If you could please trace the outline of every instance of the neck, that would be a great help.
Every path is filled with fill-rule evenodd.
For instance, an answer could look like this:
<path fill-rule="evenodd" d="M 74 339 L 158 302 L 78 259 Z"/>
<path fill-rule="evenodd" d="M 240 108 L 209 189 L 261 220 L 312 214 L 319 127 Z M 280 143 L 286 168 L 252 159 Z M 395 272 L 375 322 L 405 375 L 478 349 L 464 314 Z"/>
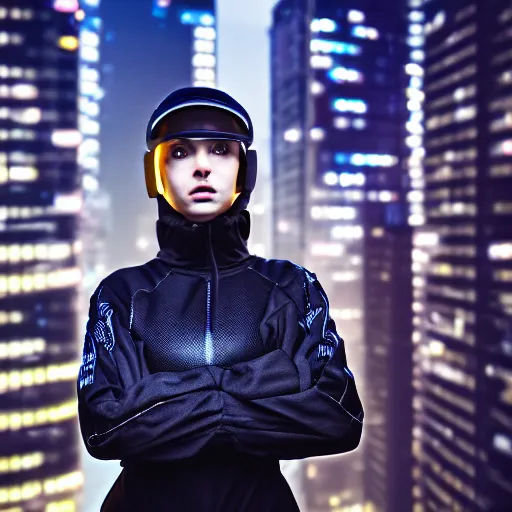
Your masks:
<path fill-rule="evenodd" d="M 205 270 L 217 266 L 221 269 L 231 266 L 250 257 L 247 247 L 247 241 L 250 230 L 250 217 L 247 211 L 226 213 L 207 222 L 198 223 L 186 219 L 168 205 L 159 208 L 159 218 L 157 222 L 157 236 L 160 250 L 157 256 L 176 267 Z"/>

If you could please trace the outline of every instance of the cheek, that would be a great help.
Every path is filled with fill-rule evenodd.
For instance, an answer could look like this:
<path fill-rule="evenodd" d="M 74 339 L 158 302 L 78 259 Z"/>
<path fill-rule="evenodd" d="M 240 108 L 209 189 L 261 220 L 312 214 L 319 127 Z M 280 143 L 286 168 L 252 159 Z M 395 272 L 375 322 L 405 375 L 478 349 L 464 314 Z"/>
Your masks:
<path fill-rule="evenodd" d="M 170 195 L 175 197 L 183 194 L 183 190 L 185 189 L 187 185 L 184 179 L 185 173 L 181 172 L 173 166 L 166 168 L 165 179 L 165 186 Z"/>
<path fill-rule="evenodd" d="M 232 188 L 236 187 L 237 180 L 239 167 L 239 162 L 238 158 L 234 158 L 227 162 L 226 161 L 225 170 L 225 175 L 226 183 L 229 184 L 229 187 Z"/>

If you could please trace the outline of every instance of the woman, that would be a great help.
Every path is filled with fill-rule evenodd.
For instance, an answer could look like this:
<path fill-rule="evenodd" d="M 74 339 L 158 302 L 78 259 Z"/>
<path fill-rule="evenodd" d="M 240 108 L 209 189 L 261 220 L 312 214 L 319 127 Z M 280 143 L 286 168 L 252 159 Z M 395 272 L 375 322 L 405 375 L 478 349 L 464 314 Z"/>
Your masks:
<path fill-rule="evenodd" d="M 145 167 L 148 195 L 158 200 L 157 236 L 160 248 L 156 258 L 140 266 L 120 269 L 103 279 L 92 297 L 78 385 L 80 425 L 85 445 L 92 456 L 99 459 L 119 459 L 124 469 L 103 503 L 103 511 L 289 512 L 299 508 L 280 470 L 279 460 L 342 453 L 357 448 L 361 436 L 363 412 L 352 374 L 347 366 L 344 345 L 329 314 L 327 299 L 314 274 L 288 261 L 266 260 L 249 254 L 247 246 L 250 224 L 246 209 L 256 178 L 256 153 L 249 149 L 253 139 L 252 120 L 240 104 L 224 92 L 207 88 L 186 88 L 171 93 L 155 110 L 148 125 Z"/>

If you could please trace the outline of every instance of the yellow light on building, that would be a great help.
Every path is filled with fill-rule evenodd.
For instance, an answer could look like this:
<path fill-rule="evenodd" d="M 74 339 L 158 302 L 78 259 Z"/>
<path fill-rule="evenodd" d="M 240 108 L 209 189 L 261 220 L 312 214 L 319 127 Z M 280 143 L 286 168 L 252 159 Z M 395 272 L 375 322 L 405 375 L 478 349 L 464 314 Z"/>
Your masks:
<path fill-rule="evenodd" d="M 77 38 L 73 36 L 61 36 L 58 41 L 58 46 L 63 49 L 69 51 L 75 51 L 78 49 L 79 43 Z"/>
<path fill-rule="evenodd" d="M 39 177 L 39 172 L 37 168 L 30 166 L 14 166 L 9 169 L 9 179 L 12 181 L 34 181 Z"/>
<path fill-rule="evenodd" d="M 313 479 L 317 477 L 318 473 L 318 469 L 317 465 L 313 464 L 308 464 L 307 469 L 307 478 L 309 479 Z"/>
<path fill-rule="evenodd" d="M 330 496 L 329 500 L 329 504 L 331 507 L 335 507 L 339 506 L 341 501 L 339 497 L 340 496 Z"/>
<path fill-rule="evenodd" d="M 85 12 L 81 9 L 75 12 L 75 19 L 78 21 L 83 21 L 83 20 L 85 17 Z"/>

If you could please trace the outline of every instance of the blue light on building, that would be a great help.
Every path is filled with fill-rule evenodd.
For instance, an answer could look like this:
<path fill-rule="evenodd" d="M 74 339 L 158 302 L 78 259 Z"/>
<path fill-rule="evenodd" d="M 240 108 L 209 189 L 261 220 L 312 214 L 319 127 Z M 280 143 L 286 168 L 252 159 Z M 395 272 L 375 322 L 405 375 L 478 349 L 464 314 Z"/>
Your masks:
<path fill-rule="evenodd" d="M 355 99 L 337 98 L 333 100 L 332 105 L 335 111 L 342 112 L 365 113 L 367 112 L 367 106 L 365 102 L 360 99 Z"/>
<path fill-rule="evenodd" d="M 336 54 L 359 55 L 361 52 L 361 47 L 357 45 L 350 43 L 335 41 L 324 39 L 312 39 L 310 43 L 310 48 L 311 52 L 315 52 L 332 54 Z"/>
<path fill-rule="evenodd" d="M 363 82 L 363 76 L 361 72 L 355 69 L 350 69 L 343 67 L 335 67 L 328 71 L 328 77 L 333 81 L 338 83 L 349 82 Z"/>
<path fill-rule="evenodd" d="M 340 165 L 349 164 L 356 166 L 385 167 L 390 167 L 394 165 L 398 162 L 398 158 L 396 156 L 387 154 L 378 154 L 356 153 L 350 153 L 338 152 L 334 154 L 334 159 L 335 163 Z"/>
<path fill-rule="evenodd" d="M 213 15 L 207 11 L 189 10 L 185 10 L 180 13 L 180 22 L 185 25 L 191 25 L 195 26 L 199 25 L 204 26 L 213 26 L 215 23 L 215 19 Z"/>
<path fill-rule="evenodd" d="M 168 12 L 171 2 L 171 0 L 153 0 L 153 4 L 152 15 L 157 18 L 164 19 L 167 17 Z"/>
<path fill-rule="evenodd" d="M 319 19 L 315 17 L 311 22 L 311 31 L 315 33 L 319 32 L 330 33 L 335 32 L 338 28 L 337 24 L 334 20 L 327 18 L 323 18 Z"/>

